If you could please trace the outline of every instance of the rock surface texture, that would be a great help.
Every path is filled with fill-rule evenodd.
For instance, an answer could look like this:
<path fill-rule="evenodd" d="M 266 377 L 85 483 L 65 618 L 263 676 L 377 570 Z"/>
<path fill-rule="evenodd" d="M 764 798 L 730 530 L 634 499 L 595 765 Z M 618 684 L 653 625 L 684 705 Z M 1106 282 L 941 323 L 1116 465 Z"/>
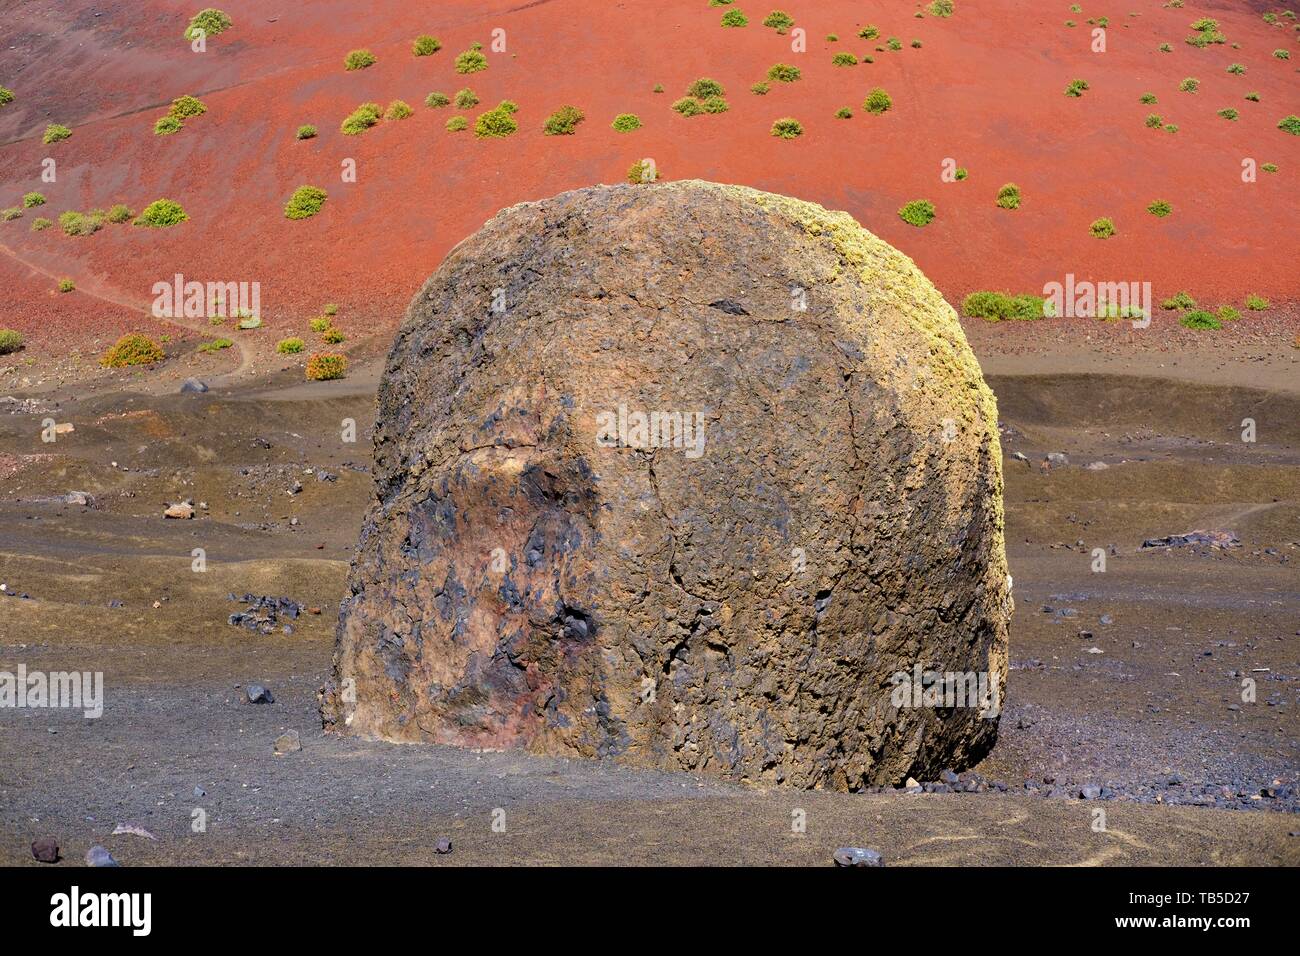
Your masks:
<path fill-rule="evenodd" d="M 376 423 L 375 499 L 366 518 L 340 615 L 334 671 L 321 696 L 327 728 L 381 738 L 614 759 L 644 766 L 716 773 L 750 781 L 842 790 L 923 778 L 976 761 L 994 744 L 997 722 L 974 707 L 898 706 L 895 675 L 925 670 L 984 673 L 1000 697 L 1005 685 L 1010 592 L 1003 544 L 1002 479 L 995 403 L 952 309 L 909 259 L 841 213 L 752 189 L 689 181 L 585 189 L 506 209 L 452 251 L 414 300 L 387 362 Z"/>

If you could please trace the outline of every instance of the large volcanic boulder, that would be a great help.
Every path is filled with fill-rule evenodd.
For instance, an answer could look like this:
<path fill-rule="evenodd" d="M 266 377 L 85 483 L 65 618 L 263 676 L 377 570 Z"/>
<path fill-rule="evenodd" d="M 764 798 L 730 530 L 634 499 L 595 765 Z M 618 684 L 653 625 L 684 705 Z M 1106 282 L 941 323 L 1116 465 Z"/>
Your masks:
<path fill-rule="evenodd" d="M 375 490 L 341 610 L 333 675 L 322 695 L 326 726 L 366 736 L 620 760 L 644 766 L 722 773 L 746 780 L 846 789 L 924 777 L 978 760 L 996 738 L 995 709 L 922 693 L 914 680 L 923 670 L 983 675 L 995 705 L 1004 690 L 1010 596 L 1003 541 L 1002 485 L 995 404 L 951 308 L 911 261 L 840 213 L 772 194 L 696 181 L 584 189 L 505 210 L 453 250 L 414 300 L 386 364 L 376 426 Z"/>

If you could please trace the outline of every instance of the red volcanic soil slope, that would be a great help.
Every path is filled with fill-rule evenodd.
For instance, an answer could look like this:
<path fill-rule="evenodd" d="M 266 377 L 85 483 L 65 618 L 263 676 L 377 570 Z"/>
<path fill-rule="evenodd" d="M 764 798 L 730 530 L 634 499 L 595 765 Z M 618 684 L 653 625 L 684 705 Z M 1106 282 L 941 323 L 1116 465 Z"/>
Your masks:
<path fill-rule="evenodd" d="M 339 325 L 352 337 L 393 328 L 416 290 L 449 249 L 503 206 L 598 182 L 622 181 L 633 161 L 652 157 L 663 176 L 743 183 L 841 208 L 914 258 L 952 302 L 979 288 L 1034 291 L 1069 274 L 1097 281 L 1150 281 L 1157 300 L 1184 288 L 1204 304 L 1235 303 L 1252 292 L 1293 308 L 1298 292 L 1300 137 L 1279 128 L 1280 119 L 1300 112 L 1300 34 L 1284 3 L 1128 0 L 1119 5 L 1017 0 L 956 0 L 953 16 L 936 17 L 911 0 L 781 0 L 801 33 L 761 25 L 775 0 L 712 7 L 708 1 L 452 0 L 417 5 L 405 0 L 218 0 L 235 24 L 196 53 L 181 34 L 200 2 L 31 0 L 3 12 L 0 81 L 16 98 L 0 109 L 0 208 L 21 206 L 24 193 L 40 190 L 48 202 L 0 225 L 0 327 L 22 330 L 36 347 L 94 346 L 124 328 L 160 328 L 145 316 L 154 284 L 180 273 L 193 281 L 260 282 L 264 345 L 288 333 L 315 340 L 306 323 L 329 301 L 340 304 Z M 90 236 L 64 236 L 58 214 L 125 203 L 135 212 L 159 197 L 181 202 L 189 219 L 169 229 L 111 224 Z M 725 86 L 728 111 L 685 118 L 670 107 L 701 76 Z M 410 103 L 415 114 L 347 137 L 339 124 L 359 103 Z M 181 94 L 197 94 L 208 108 L 172 136 L 154 135 L 154 123 Z M 519 130 L 505 139 L 474 134 L 476 115 L 508 98 Z M 314 218 L 288 220 L 284 203 L 300 184 L 321 187 L 329 197 Z M 586 114 L 573 136 L 543 135 L 547 114 L 567 104 Z M 481 103 L 468 110 L 425 107 L 429 92 L 454 93 L 470 86 Z M 932 201 L 938 216 L 922 229 L 901 221 L 897 210 L 915 198 Z M 801 77 L 756 96 L 751 89 L 778 62 L 798 67 Z M 1201 17 L 1214 17 L 1226 42 L 1198 48 L 1185 42 Z M 488 69 L 460 76 L 455 57 L 481 42 Z M 1024 200 L 1014 212 L 995 205 L 998 188 L 1018 183 Z M 346 72 L 343 57 L 357 47 L 374 51 L 374 66 Z M 862 107 L 876 86 L 888 91 L 893 108 L 876 116 Z M 776 139 L 770 127 L 783 116 L 802 123 L 801 137 Z M 416 58 L 411 41 L 422 33 L 440 39 L 439 52 Z M 640 117 L 641 129 L 615 132 L 610 121 L 625 111 Z M 1117 235 L 1094 239 L 1089 224 L 1103 216 L 1113 220 Z M 70 126 L 70 139 L 42 144 L 47 123 Z M 723 13 L 741 7 L 749 18 L 744 28 L 721 27 Z M 183 336 L 229 334 L 200 317 Z M 1088 18 L 1108 17 L 1101 53 Z M 1170 202 L 1173 214 L 1160 219 L 1146 210 L 1155 199 Z M 944 181 L 945 162 L 969 170 L 962 181 Z M 452 116 L 466 116 L 470 130 L 447 131 Z M 29 227 L 42 213 L 57 224 L 41 232 Z M 318 127 L 315 139 L 295 139 L 302 123 Z M 1064 95 L 1076 78 L 1088 82 L 1082 96 Z M 857 65 L 834 65 L 835 53 L 852 53 Z M 1179 91 L 1185 77 L 1199 79 L 1196 93 Z M 53 291 L 65 275 L 78 291 Z M 871 23 L 879 37 L 858 36 Z"/>

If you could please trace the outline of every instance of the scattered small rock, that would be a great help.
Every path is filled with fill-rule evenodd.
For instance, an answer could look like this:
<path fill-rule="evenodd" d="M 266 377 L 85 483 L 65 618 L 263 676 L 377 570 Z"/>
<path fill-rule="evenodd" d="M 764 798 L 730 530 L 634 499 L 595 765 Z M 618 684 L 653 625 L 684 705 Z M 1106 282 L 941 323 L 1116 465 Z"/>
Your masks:
<path fill-rule="evenodd" d="M 192 519 L 194 515 L 194 509 L 192 504 L 188 502 L 182 502 L 168 506 L 164 514 L 165 518 L 178 519 Z"/>
<path fill-rule="evenodd" d="M 116 861 L 108 850 L 101 846 L 96 845 L 91 847 L 87 852 L 85 858 L 86 864 L 91 867 L 117 867 L 121 865 Z"/>
<path fill-rule="evenodd" d="M 249 702 L 255 704 L 269 704 L 274 703 L 274 697 L 269 688 L 259 684 L 250 684 L 247 688 L 246 692 Z"/>
<path fill-rule="evenodd" d="M 202 381 L 196 378 L 188 378 L 182 384 L 180 388 L 180 393 L 203 393 L 208 391 L 208 386 Z"/>
<path fill-rule="evenodd" d="M 33 856 L 37 861 L 45 863 L 57 863 L 60 858 L 60 849 L 56 840 L 52 837 L 41 837 L 31 843 L 31 851 Z"/>
<path fill-rule="evenodd" d="M 435 853 L 442 855 L 450 854 L 452 851 L 452 844 L 449 838 L 439 838 L 435 846 Z"/>
<path fill-rule="evenodd" d="M 298 752 L 302 749 L 299 732 L 295 730 L 289 730 L 282 734 L 275 740 L 274 747 L 274 752 L 281 755 L 291 753 Z"/>
<path fill-rule="evenodd" d="M 836 865 L 842 867 L 881 867 L 885 865 L 882 855 L 877 851 L 869 848 L 847 847 L 841 847 L 834 851 L 833 858 Z"/>

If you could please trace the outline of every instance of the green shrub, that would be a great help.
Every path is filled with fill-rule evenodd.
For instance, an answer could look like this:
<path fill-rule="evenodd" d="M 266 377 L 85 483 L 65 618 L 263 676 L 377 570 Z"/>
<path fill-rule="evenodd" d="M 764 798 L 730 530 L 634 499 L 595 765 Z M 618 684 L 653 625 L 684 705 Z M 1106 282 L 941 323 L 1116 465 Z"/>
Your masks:
<path fill-rule="evenodd" d="M 1158 102 L 1155 94 L 1147 92 L 1140 97 L 1140 103 L 1147 105 L 1153 105 Z"/>
<path fill-rule="evenodd" d="M 1246 297 L 1245 302 L 1247 309 L 1254 311 L 1262 311 L 1267 310 L 1270 306 L 1270 300 L 1255 294 L 1250 294 Z"/>
<path fill-rule="evenodd" d="M 9 354 L 16 352 L 23 348 L 23 338 L 21 334 L 15 330 L 5 329 L 0 329 L 0 355 Z"/>
<path fill-rule="evenodd" d="M 466 118 L 462 116 L 454 116 L 447 121 L 445 125 L 446 130 L 453 132 L 466 130 L 469 126 Z"/>
<path fill-rule="evenodd" d="M 701 106 L 704 112 L 710 114 L 720 114 L 728 111 L 729 105 L 725 98 L 718 96 L 711 96 L 701 102 Z"/>
<path fill-rule="evenodd" d="M 349 52 L 345 58 L 345 69 L 348 71 L 355 71 L 365 69 L 377 62 L 375 55 L 369 49 L 358 49 Z"/>
<path fill-rule="evenodd" d="M 384 118 L 387 120 L 394 121 L 408 118 L 414 114 L 413 108 L 406 102 L 399 99 L 391 102 L 386 110 Z"/>
<path fill-rule="evenodd" d="M 198 31 L 202 31 L 206 37 L 216 36 L 233 25 L 230 17 L 221 10 L 214 8 L 205 8 L 192 17 L 184 33 L 184 38 L 191 41 L 195 39 Z"/>
<path fill-rule="evenodd" d="M 79 212 L 69 210 L 59 215 L 58 220 L 60 226 L 65 235 L 72 236 L 84 236 L 91 235 L 102 227 L 102 219 L 92 214 L 83 214 Z"/>
<path fill-rule="evenodd" d="M 1018 186 L 1013 183 L 1007 183 L 1001 187 L 998 192 L 996 202 L 999 207 L 1011 210 L 1015 210 L 1019 207 L 1021 200 L 1021 194 Z"/>
<path fill-rule="evenodd" d="M 458 74 L 470 74 L 488 69 L 488 63 L 485 55 L 478 49 L 472 48 L 459 54 L 455 61 L 455 69 Z"/>
<path fill-rule="evenodd" d="M 1222 322 L 1227 322 L 1236 321 L 1241 318 L 1241 313 L 1236 309 L 1229 305 L 1223 305 L 1216 313 L 1216 317 Z"/>
<path fill-rule="evenodd" d="M 50 219 L 43 217 L 39 217 L 32 221 L 30 229 L 31 232 L 39 232 L 49 228 L 54 224 Z"/>
<path fill-rule="evenodd" d="M 339 379 L 345 376 L 347 365 L 346 357 L 336 353 L 318 353 L 310 357 L 306 366 L 306 377 L 310 380 L 319 381 Z"/>
<path fill-rule="evenodd" d="M 762 96 L 767 94 L 771 88 L 765 82 L 759 82 L 751 85 L 750 89 L 751 93 Z"/>
<path fill-rule="evenodd" d="M 1090 225 L 1090 231 L 1093 236 L 1097 238 L 1108 238 L 1114 236 L 1116 231 L 1113 222 L 1108 218 L 1103 217 L 1093 221 Z"/>
<path fill-rule="evenodd" d="M 23 216 L 23 211 L 21 207 L 9 207 L 0 210 L 0 221 L 10 221 L 18 219 Z"/>
<path fill-rule="evenodd" d="M 725 12 L 721 19 L 721 26 L 727 28 L 738 28 L 747 26 L 748 20 L 744 13 L 738 9 L 733 9 Z"/>
<path fill-rule="evenodd" d="M 331 303 L 326 303 L 322 309 L 322 313 L 327 316 L 333 316 L 337 315 L 338 309 L 338 305 Z"/>
<path fill-rule="evenodd" d="M 843 119 L 851 119 L 853 115 L 852 109 L 848 107 L 842 107 L 835 114 L 836 118 Z"/>
<path fill-rule="evenodd" d="M 886 44 L 891 51 L 898 51 L 902 49 L 902 43 L 897 37 L 889 37 Z"/>
<path fill-rule="evenodd" d="M 43 136 L 43 143 L 48 145 L 57 142 L 68 139 L 72 134 L 71 129 L 60 124 L 49 124 L 46 129 Z"/>
<path fill-rule="evenodd" d="M 154 129 L 155 135 L 170 135 L 180 131 L 183 127 L 182 121 L 170 115 L 166 115 L 158 119 L 155 124 Z"/>
<path fill-rule="evenodd" d="M 584 120 L 584 113 L 579 109 L 570 105 L 566 105 L 552 113 L 544 123 L 544 135 L 573 135 L 578 124 Z"/>
<path fill-rule="evenodd" d="M 955 180 L 960 181 L 967 179 L 969 174 L 967 169 L 963 167 L 958 167 L 954 173 Z"/>
<path fill-rule="evenodd" d="M 322 341 L 327 344 L 338 344 L 344 342 L 346 338 L 345 334 L 335 326 L 329 325 L 321 334 Z"/>
<path fill-rule="evenodd" d="M 454 97 L 454 104 L 457 109 L 468 109 L 479 104 L 480 100 L 474 92 L 469 88 L 463 88 L 456 93 Z"/>
<path fill-rule="evenodd" d="M 166 199 L 159 199 L 149 204 L 134 221 L 134 225 L 161 228 L 171 227 L 185 221 L 189 218 L 180 205 L 173 201 Z"/>
<path fill-rule="evenodd" d="M 1164 126 L 1164 130 L 1169 133 L 1174 133 L 1178 132 L 1179 127 L 1174 124 L 1167 124 Z"/>
<path fill-rule="evenodd" d="M 218 338 L 209 342 L 203 343 L 198 346 L 198 351 L 205 353 L 211 353 L 233 347 L 233 341 L 227 338 Z"/>
<path fill-rule="evenodd" d="M 242 311 L 238 313 L 240 317 L 236 327 L 240 330 L 254 330 L 259 328 L 263 325 L 261 318 L 250 313 Z"/>
<path fill-rule="evenodd" d="M 1179 86 L 1180 91 L 1191 93 L 1197 93 L 1199 86 L 1199 79 L 1192 77 L 1187 77 L 1182 80 Z"/>
<path fill-rule="evenodd" d="M 922 41 L 918 39 L 913 39 L 910 44 L 911 47 L 915 49 L 922 49 Z"/>
<path fill-rule="evenodd" d="M 424 102 L 427 108 L 442 108 L 448 106 L 451 101 L 449 97 L 442 93 L 437 91 L 429 93 Z"/>
<path fill-rule="evenodd" d="M 763 21 L 764 26 L 775 29 L 780 34 L 785 34 L 788 30 L 795 22 L 793 18 L 783 11 L 778 10 L 774 10 Z"/>
<path fill-rule="evenodd" d="M 332 321 L 330 317 L 326 316 L 321 316 L 311 320 L 309 324 L 312 331 L 319 333 L 323 332 L 332 325 Z"/>
<path fill-rule="evenodd" d="M 874 88 L 869 94 L 864 103 L 864 108 L 870 113 L 880 115 L 892 108 L 892 100 L 888 93 L 882 88 Z"/>
<path fill-rule="evenodd" d="M 1248 92 L 1244 97 L 1247 101 L 1256 102 L 1260 102 L 1261 98 L 1260 94 L 1257 92 Z"/>
<path fill-rule="evenodd" d="M 1234 63 L 1229 65 L 1226 70 L 1229 74 L 1240 75 L 1244 74 L 1246 72 L 1246 68 L 1242 65 L 1238 63 Z"/>
<path fill-rule="evenodd" d="M 725 89 L 718 82 L 710 78 L 704 77 L 693 82 L 688 89 L 686 95 L 701 100 L 711 96 L 725 96 Z"/>
<path fill-rule="evenodd" d="M 1162 301 L 1162 308 L 1166 310 L 1185 310 L 1195 308 L 1196 302 L 1186 291 L 1180 291 L 1170 298 Z"/>
<path fill-rule="evenodd" d="M 105 354 L 100 360 L 101 365 L 113 368 L 152 364 L 165 358 L 165 354 L 159 345 L 145 335 L 138 333 L 129 333 L 122 336 Z"/>
<path fill-rule="evenodd" d="M 277 344 L 276 349 L 279 354 L 296 354 L 302 352 L 305 347 L 305 343 L 303 339 L 295 337 L 290 337 L 280 340 Z"/>
<path fill-rule="evenodd" d="M 1161 200 L 1155 200 L 1147 207 L 1147 211 L 1156 216 L 1162 218 L 1168 216 L 1172 211 L 1172 207 L 1167 201 Z"/>
<path fill-rule="evenodd" d="M 310 124 L 300 126 L 297 130 L 296 135 L 296 139 L 300 140 L 304 140 L 317 137 L 318 132 L 316 127 Z"/>
<path fill-rule="evenodd" d="M 1216 316 L 1206 311 L 1188 311 L 1180 318 L 1179 324 L 1187 328 L 1201 330 L 1208 329 L 1217 330 L 1222 328 L 1222 324 Z"/>
<path fill-rule="evenodd" d="M 795 119 L 787 117 L 776 120 L 771 127 L 771 134 L 776 137 L 784 139 L 794 139 L 803 134 L 803 129 L 801 123 Z"/>
<path fill-rule="evenodd" d="M 838 52 L 832 56 L 832 65 L 839 67 L 851 67 L 858 65 L 858 59 L 854 54 L 846 52 Z"/>
<path fill-rule="evenodd" d="M 620 132 L 629 132 L 640 128 L 642 124 L 639 118 L 636 114 L 627 113 L 617 114 L 611 125 L 613 129 Z"/>
<path fill-rule="evenodd" d="M 1276 173 L 1279 168 L 1275 163 L 1267 162 L 1261 165 L 1261 169 L 1266 172 L 1272 173 Z"/>
<path fill-rule="evenodd" d="M 285 218 L 292 220 L 299 220 L 312 217 L 320 211 L 327 198 L 327 193 L 322 189 L 304 184 L 296 189 L 287 203 L 284 210 Z"/>
<path fill-rule="evenodd" d="M 514 104 L 508 101 L 504 101 L 498 106 L 479 115 L 476 120 L 474 130 L 477 137 L 482 138 L 499 138 L 506 137 L 517 131 L 518 126 L 512 115 L 515 111 Z"/>
<path fill-rule="evenodd" d="M 868 24 L 858 33 L 858 37 L 864 39 L 876 39 L 879 35 L 879 31 L 877 27 L 871 24 Z"/>
<path fill-rule="evenodd" d="M 106 215 L 107 221 L 114 224 L 121 224 L 129 221 L 134 217 L 134 213 L 129 207 L 124 204 L 114 204 L 109 210 Z"/>
<path fill-rule="evenodd" d="M 954 12 L 954 5 L 953 0 L 932 0 L 927 9 L 930 14 L 937 17 L 944 18 L 952 16 Z"/>
<path fill-rule="evenodd" d="M 422 35 L 417 37 L 413 44 L 413 55 L 417 57 L 429 56 L 437 52 L 441 49 L 441 43 L 437 38 L 429 35 Z"/>
<path fill-rule="evenodd" d="M 766 79 L 779 82 L 794 82 L 800 79 L 801 75 L 799 68 L 783 63 L 778 63 L 769 68 Z"/>
<path fill-rule="evenodd" d="M 1292 114 L 1279 121 L 1278 128 L 1293 135 L 1300 135 L 1300 117 Z"/>
<path fill-rule="evenodd" d="M 1037 296 L 1027 294 L 1019 295 L 994 291 L 977 291 L 966 296 L 962 305 L 962 313 L 967 316 L 993 321 L 1013 320 L 1022 321 L 1036 320 L 1044 317 L 1047 306 L 1047 300 Z"/>
<path fill-rule="evenodd" d="M 1237 120 L 1239 116 L 1239 112 L 1234 108 L 1226 108 L 1219 111 L 1217 115 L 1231 121 Z"/>
<path fill-rule="evenodd" d="M 0 86 L 0 107 L 6 106 L 14 101 L 15 97 L 14 93 L 10 89 Z"/>
<path fill-rule="evenodd" d="M 1081 97 L 1084 91 L 1089 90 L 1089 85 L 1086 80 L 1076 79 L 1071 81 L 1065 90 L 1065 95 L 1072 97 Z"/>
<path fill-rule="evenodd" d="M 699 101 L 691 97 L 683 97 L 674 102 L 671 108 L 683 116 L 686 117 L 696 116 L 702 114 L 704 110 Z"/>
<path fill-rule="evenodd" d="M 61 278 L 58 283 L 58 291 L 61 293 L 66 293 L 74 291 L 76 287 L 74 281 L 69 278 Z"/>
<path fill-rule="evenodd" d="M 42 193 L 34 191 L 24 194 L 23 203 L 24 208 L 33 208 L 46 204 L 46 198 Z"/>
<path fill-rule="evenodd" d="M 364 103 L 344 120 L 340 128 L 345 135 L 358 135 L 378 123 L 382 115 L 382 108 L 376 103 Z"/>
<path fill-rule="evenodd" d="M 191 95 L 184 95 L 173 100 L 168 115 L 177 119 L 182 120 L 195 116 L 201 115 L 206 112 L 206 106 L 198 99 Z"/>
<path fill-rule="evenodd" d="M 657 168 L 649 160 L 641 160 L 632 164 L 627 173 L 627 180 L 633 184 L 646 184 L 656 182 L 660 177 Z"/>
<path fill-rule="evenodd" d="M 897 211 L 902 220 L 916 227 L 923 227 L 935 218 L 935 208 L 929 200 L 915 200 L 907 203 Z"/>
<path fill-rule="evenodd" d="M 1162 117 L 1158 114 L 1151 113 L 1153 114 L 1148 114 L 1145 120 L 1145 125 L 1149 128 L 1160 128 L 1163 122 Z"/>
<path fill-rule="evenodd" d="M 1275 49 L 1272 55 L 1276 58 L 1282 60 L 1288 60 L 1290 56 L 1289 51 L 1285 49 Z"/>

